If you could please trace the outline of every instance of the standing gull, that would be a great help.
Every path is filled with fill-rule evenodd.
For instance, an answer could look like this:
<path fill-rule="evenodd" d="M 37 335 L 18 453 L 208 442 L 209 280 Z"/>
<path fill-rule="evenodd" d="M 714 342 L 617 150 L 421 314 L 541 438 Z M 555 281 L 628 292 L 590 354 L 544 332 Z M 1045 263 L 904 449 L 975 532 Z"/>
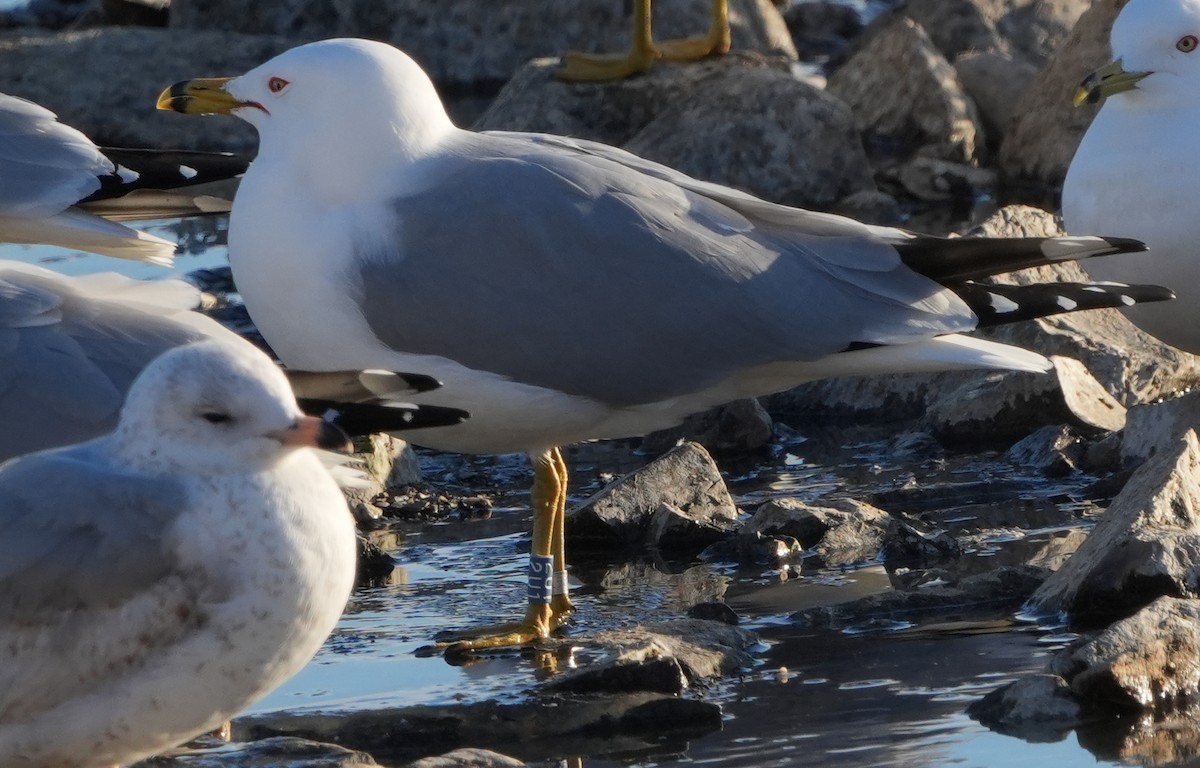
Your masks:
<path fill-rule="evenodd" d="M 142 759 L 214 728 L 294 674 L 313 656 L 340 617 L 353 582 L 356 562 L 354 525 L 340 490 L 308 446 L 335 447 L 346 440 L 335 428 L 301 413 L 281 371 L 251 345 L 207 341 L 172 350 L 152 363 L 132 386 L 117 428 L 109 435 L 72 447 L 31 454 L 0 465 L 0 761 L 7 768 L 100 768 Z"/>
<path fill-rule="evenodd" d="M 82 133 L 57 121 L 55 114 L 32 102 L 0 93 L 0 223 L 0 241 L 16 243 L 49 243 L 104 255 L 170 265 L 177 247 L 173 242 L 125 226 L 111 219 L 146 218 L 212 211 L 212 200 L 164 191 L 233 177 L 243 172 L 247 163 L 224 153 L 177 152 L 150 150 L 102 150 Z"/>
<path fill-rule="evenodd" d="M 1194 0 L 1132 0 L 1117 17 L 1110 36 L 1114 61 L 1088 76 L 1077 95 L 1077 102 L 1106 100 L 1077 149 L 1063 187 L 1063 216 L 1068 232 L 1083 232 L 1097 226 L 1147 242 L 1151 254 L 1134 265 L 1111 257 L 1088 262 L 1087 269 L 1095 278 L 1109 280 L 1143 279 L 1168 285 L 1178 293 L 1179 300 L 1163 306 L 1139 306 L 1125 310 L 1129 318 L 1145 331 L 1183 350 L 1200 354 L 1200 323 L 1196 320 L 1200 301 L 1200 197 L 1195 189 L 1200 173 L 1200 136 L 1196 128 L 1200 113 L 1200 3 Z"/>
<path fill-rule="evenodd" d="M 527 451 L 534 465 L 530 606 L 523 620 L 456 647 L 461 650 L 542 638 L 572 610 L 566 589 L 563 531 L 567 472 L 558 446 L 587 439 L 639 435 L 676 424 L 687 415 L 730 400 L 784 390 L 801 382 L 830 376 L 985 367 L 1046 371 L 1045 357 L 1016 348 L 956 334 L 981 326 L 1077 308 L 1167 298 L 1167 290 L 1118 286 L 983 286 L 972 280 L 1024 266 L 1142 248 L 1140 243 L 1095 238 L 991 240 L 929 238 L 769 203 L 732 189 L 701 181 L 605 145 L 547 135 L 467 132 L 452 126 L 427 76 L 404 53 L 382 43 L 342 39 L 299 46 L 236 79 L 206 79 L 177 84 L 162 94 L 158 106 L 191 113 L 232 112 L 258 128 L 261 149 L 241 185 L 230 221 L 230 260 L 239 288 L 256 325 L 286 364 L 307 369 L 376 367 L 424 370 L 445 383 L 430 399 L 472 411 L 468 423 L 423 431 L 413 440 L 437 449 L 474 453 Z"/>
<path fill-rule="evenodd" d="M 138 374 L 153 360 L 169 349 L 209 337 L 237 345 L 250 344 L 209 318 L 190 310 L 198 304 L 198 290 L 179 280 L 139 281 L 112 274 L 67 277 L 33 265 L 0 260 L 0 425 L 0 461 L 34 451 L 84 441 L 112 430 L 127 391 Z M 313 373 L 287 372 L 306 412 L 324 417 L 353 435 L 457 424 L 467 415 L 457 409 L 403 404 L 410 395 L 437 387 L 437 382 L 425 376 L 378 371 Z"/>

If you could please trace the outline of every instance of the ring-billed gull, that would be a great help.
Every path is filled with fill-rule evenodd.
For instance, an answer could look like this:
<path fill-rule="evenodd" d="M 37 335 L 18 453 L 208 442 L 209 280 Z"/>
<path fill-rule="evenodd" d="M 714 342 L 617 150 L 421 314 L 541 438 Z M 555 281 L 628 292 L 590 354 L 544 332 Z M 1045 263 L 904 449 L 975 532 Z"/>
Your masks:
<path fill-rule="evenodd" d="M 0 425 L 0 461 L 37 450 L 71 444 L 95 437 L 112 430 L 129 386 L 146 365 L 168 349 L 201 339 L 214 338 L 233 344 L 250 344 L 214 321 L 192 310 L 198 304 L 198 290 L 180 280 L 139 281 L 112 274 L 67 277 L 33 265 L 0 260 Z M 405 430 L 459 423 L 466 415 L 461 410 L 403 404 L 411 394 L 436 388 L 437 382 L 428 377 L 379 371 L 314 373 L 287 372 L 306 412 L 325 417 L 354 436 L 377 431 Z"/>
<path fill-rule="evenodd" d="M 631 46 L 626 54 L 586 54 L 571 50 L 564 56 L 563 63 L 557 74 L 562 79 L 576 81 L 597 81 L 617 79 L 648 71 L 657 60 L 683 61 L 695 60 L 709 55 L 726 53 L 730 49 L 731 35 L 728 14 L 728 0 L 712 0 L 712 16 L 708 33 L 702 37 L 654 42 L 652 33 L 651 0 L 633 0 L 633 18 Z"/>
<path fill-rule="evenodd" d="M 134 383 L 117 428 L 109 435 L 75 446 L 27 455 L 0 466 L 0 764 L 25 768 L 104 767 L 138 760 L 210 730 L 287 679 L 313 656 L 340 616 L 353 584 L 356 559 L 354 525 L 341 492 L 309 446 L 333 447 L 346 441 L 337 429 L 301 413 L 281 371 L 253 346 L 209 340 L 171 350 L 154 361 Z"/>
<path fill-rule="evenodd" d="M 1114 61 L 1087 77 L 1076 101 L 1106 99 L 1079 146 L 1068 171 L 1063 188 L 1063 216 L 1068 232 L 1083 232 L 1100 225 L 1108 231 L 1144 240 L 1150 248 L 1150 256 L 1133 265 L 1117 259 L 1100 259 L 1087 263 L 1088 272 L 1099 279 L 1118 280 L 1133 278 L 1162 283 L 1177 291 L 1180 299 L 1167 305 L 1126 309 L 1127 316 L 1141 328 L 1168 343 L 1192 353 L 1200 353 L 1200 323 L 1196 322 L 1195 309 L 1200 303 L 1200 258 L 1195 245 L 1200 235 L 1200 199 L 1193 189 L 1200 170 L 1200 144 L 1196 136 L 1196 120 L 1200 115 L 1200 3 L 1189 0 L 1133 0 L 1120 13 L 1110 34 Z"/>
<path fill-rule="evenodd" d="M 1167 290 L 1116 286 L 983 286 L 974 279 L 1024 266 L 1141 248 L 1141 244 L 1097 238 L 986 240 L 929 238 L 766 202 L 733 189 L 697 180 L 606 145 L 540 134 L 470 132 L 453 127 L 429 79 L 408 56 L 382 43 L 342 39 L 294 48 L 237 79 L 188 80 L 163 92 L 159 107 L 192 113 L 234 113 L 258 128 L 261 149 L 242 182 L 230 221 L 230 260 L 239 288 L 257 327 L 286 364 L 307 369 L 405 366 L 430 373 L 445 383 L 430 399 L 472 411 L 463 426 L 422 431 L 413 441 L 438 449 L 475 453 L 528 451 L 535 469 L 530 605 L 523 621 L 460 649 L 541 638 L 569 612 L 563 547 L 566 471 L 558 446 L 587 439 L 639 435 L 676 424 L 687 415 L 730 400 L 784 390 L 799 383 L 828 376 L 985 367 L 1046 371 L 1046 358 L 1020 349 L 956 334 L 984 325 L 1079 308 L 1167 298 Z"/>
<path fill-rule="evenodd" d="M 164 191 L 236 176 L 245 170 L 245 162 L 224 153 L 168 152 L 145 150 L 102 150 L 82 133 L 58 121 L 54 113 L 30 101 L 0 93 L 0 223 L 0 241 L 16 243 L 49 243 L 111 256 L 167 265 L 171 264 L 177 244 L 118 223 L 112 219 L 147 218 L 205 211 L 205 200 Z"/>

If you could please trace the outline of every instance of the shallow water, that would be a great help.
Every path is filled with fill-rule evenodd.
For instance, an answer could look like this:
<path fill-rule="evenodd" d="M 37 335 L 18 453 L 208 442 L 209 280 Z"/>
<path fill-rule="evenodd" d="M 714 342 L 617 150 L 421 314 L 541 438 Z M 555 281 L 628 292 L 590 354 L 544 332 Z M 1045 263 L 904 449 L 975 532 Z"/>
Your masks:
<path fill-rule="evenodd" d="M 1020 673 L 1042 667 L 1047 655 L 1070 638 L 1056 630 L 1010 620 L 915 628 L 899 624 L 821 631 L 791 627 L 785 619 L 794 610 L 841 602 L 893 588 L 882 567 L 803 571 L 798 577 L 695 563 L 641 562 L 610 565 L 580 562 L 572 571 L 580 630 L 681 616 L 692 603 L 723 596 L 766 641 L 755 665 L 741 677 L 692 693 L 723 704 L 724 729 L 686 744 L 665 744 L 660 751 L 585 755 L 585 766 L 705 764 L 727 766 L 814 765 L 828 766 L 925 765 L 1003 766 L 1053 763 L 1061 768 L 1096 765 L 1098 761 L 1073 735 L 1057 742 L 1033 744 L 990 732 L 965 716 L 965 705 Z M 490 519 L 417 524 L 376 537 L 401 563 L 391 584 L 357 590 L 333 637 L 301 673 L 251 709 L 257 713 L 295 709 L 341 711 L 391 706 L 522 699 L 544 673 L 531 659 L 503 656 L 460 667 L 412 653 L 438 630 L 512 618 L 522 611 L 528 531 L 527 490 L 531 475 L 522 457 L 468 458 L 421 452 L 427 479 L 496 494 L 498 504 Z M 722 462 L 732 489 L 743 510 L 775 495 L 813 499 L 840 494 L 874 502 L 888 510 L 917 514 L 975 542 L 965 568 L 983 570 L 999 562 L 1022 561 L 1029 552 L 1090 524 L 1099 507 L 1088 496 L 1089 477 L 1075 476 L 1054 480 L 1012 467 L 994 454 L 930 456 L 898 464 L 887 441 L 856 442 L 852 435 L 831 430 L 793 437 L 768 457 Z M 0 255 L 75 273 L 113 269 L 138 277 L 183 273 L 224 263 L 222 221 L 214 219 L 187 228 L 188 253 L 170 270 L 39 247 L 0 246 Z M 646 460 L 624 443 L 579 446 L 571 450 L 573 503 Z M 579 756 L 541 752 L 518 756 L 538 761 Z M 179 227 L 161 222 L 152 231 L 168 238 Z"/>

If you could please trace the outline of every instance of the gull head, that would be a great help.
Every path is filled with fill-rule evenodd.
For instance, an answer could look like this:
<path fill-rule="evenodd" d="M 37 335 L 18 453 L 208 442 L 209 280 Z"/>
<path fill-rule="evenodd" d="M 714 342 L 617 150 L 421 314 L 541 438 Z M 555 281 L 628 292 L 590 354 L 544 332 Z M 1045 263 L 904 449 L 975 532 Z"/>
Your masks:
<path fill-rule="evenodd" d="M 253 472 L 269 468 L 285 456 L 302 447 L 346 448 L 346 438 L 336 427 L 301 413 L 284 374 L 266 355 L 247 343 L 206 340 L 167 351 L 148 365 L 130 387 L 113 439 L 120 454 L 133 466 L 146 471 L 169 472 L 183 468 L 192 473 L 217 474 Z"/>
<path fill-rule="evenodd" d="M 389 164 L 388 159 L 420 159 L 454 129 L 430 79 L 412 59 L 398 49 L 381 42 L 346 38 L 320 41 L 293 48 L 236 78 L 200 78 L 176 83 L 159 96 L 158 108 L 189 114 L 232 114 L 256 126 L 260 137 L 260 159 L 281 160 L 295 164 L 315 164 L 313 174 L 360 179 Z"/>
<path fill-rule="evenodd" d="M 1130 94 L 1140 103 L 1154 103 L 1166 106 L 1185 105 L 1195 99 L 1200 88 L 1200 0 L 1131 0 L 1120 13 L 1113 25 L 1110 40 L 1115 60 L 1086 76 L 1075 97 L 1076 105 L 1095 102 L 1120 94 Z"/>

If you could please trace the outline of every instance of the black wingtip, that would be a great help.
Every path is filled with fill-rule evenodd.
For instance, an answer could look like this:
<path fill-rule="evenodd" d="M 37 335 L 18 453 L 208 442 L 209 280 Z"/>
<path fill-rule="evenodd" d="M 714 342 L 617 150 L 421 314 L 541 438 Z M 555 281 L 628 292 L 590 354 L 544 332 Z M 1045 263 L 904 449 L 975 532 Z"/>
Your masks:
<path fill-rule="evenodd" d="M 1139 240 L 1131 238 L 1111 237 L 1102 237 L 1103 240 L 1111 245 L 1113 249 L 1110 253 L 1128 253 L 1145 252 L 1149 250 L 1148 246 L 1143 242 Z"/>
<path fill-rule="evenodd" d="M 399 377 L 409 385 L 415 393 L 422 393 L 438 389 L 442 386 L 442 382 L 431 376 L 420 374 L 398 372 L 394 374 Z"/>
<path fill-rule="evenodd" d="M 1147 303 L 1171 300 L 1175 295 L 1170 289 L 1155 285 L 1128 285 L 1117 283 L 1048 283 L 1029 285 L 991 284 L 968 282 L 950 288 L 965 301 L 977 318 L 978 327 L 987 327 L 1088 309 L 1121 308 Z"/>
<path fill-rule="evenodd" d="M 425 428 L 451 426 L 462 423 L 469 418 L 469 413 L 460 409 L 428 405 L 415 406 L 375 402 L 363 403 L 347 403 L 324 399 L 302 398 L 297 401 L 305 413 L 320 417 L 343 430 L 352 437 L 361 437 L 377 433 L 404 432 Z"/>

